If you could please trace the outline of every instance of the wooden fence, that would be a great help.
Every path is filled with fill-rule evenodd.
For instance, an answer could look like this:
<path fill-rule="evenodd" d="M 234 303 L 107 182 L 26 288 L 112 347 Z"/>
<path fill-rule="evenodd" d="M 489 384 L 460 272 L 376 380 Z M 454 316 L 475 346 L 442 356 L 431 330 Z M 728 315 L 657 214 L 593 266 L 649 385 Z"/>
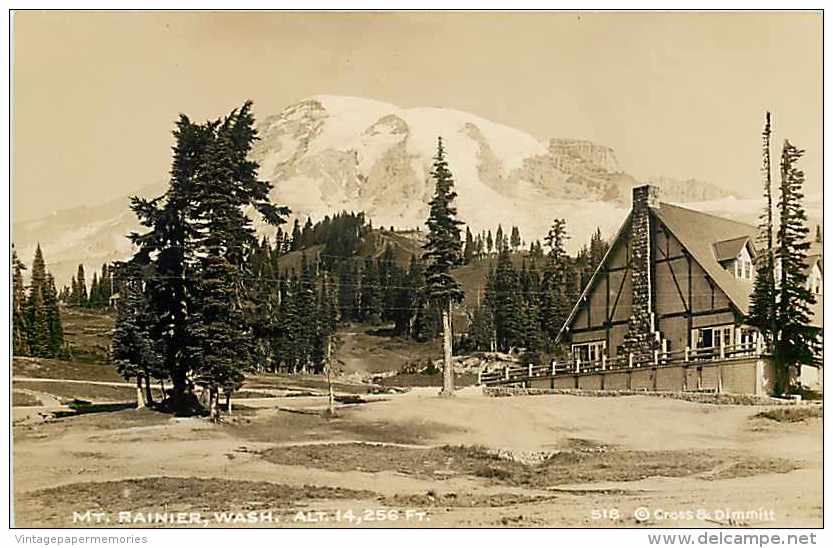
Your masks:
<path fill-rule="evenodd" d="M 553 362 L 548 365 L 507 365 L 503 368 L 490 371 L 480 372 L 479 385 L 491 386 L 525 382 L 529 380 L 603 371 L 628 370 L 630 369 L 687 363 L 696 363 L 733 360 L 761 356 L 764 351 L 759 344 L 750 342 L 726 346 L 692 349 L 687 348 L 679 351 L 665 351 L 657 350 L 649 354 L 636 354 L 632 353 L 611 358 L 604 355 L 597 361 L 582 361 L 577 358 L 571 361 Z"/>

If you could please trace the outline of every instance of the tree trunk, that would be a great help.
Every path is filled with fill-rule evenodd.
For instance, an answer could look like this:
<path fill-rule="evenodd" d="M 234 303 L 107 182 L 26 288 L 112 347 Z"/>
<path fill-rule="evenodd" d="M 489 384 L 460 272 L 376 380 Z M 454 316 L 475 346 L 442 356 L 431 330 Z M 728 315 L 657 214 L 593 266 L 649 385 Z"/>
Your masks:
<path fill-rule="evenodd" d="M 209 387 L 209 416 L 212 421 L 217 422 L 219 418 L 218 400 L 219 398 L 218 390 L 214 387 Z"/>
<path fill-rule="evenodd" d="M 173 371 L 172 378 L 172 398 L 176 400 L 181 400 L 188 391 L 188 382 L 186 374 L 184 370 L 177 370 L 179 369 Z"/>
<path fill-rule="evenodd" d="M 145 407 L 144 393 L 142 386 L 142 377 L 137 374 L 136 381 L 137 408 L 137 409 L 141 409 Z"/>
<path fill-rule="evenodd" d="M 226 398 L 226 410 L 228 415 L 231 415 L 232 413 L 231 390 L 225 392 Z"/>
<path fill-rule="evenodd" d="M 442 311 L 443 334 L 443 387 L 439 395 L 446 397 L 450 397 L 454 395 L 454 374 L 452 360 L 452 352 L 451 313 L 451 302 L 449 301 L 447 307 Z"/>
<path fill-rule="evenodd" d="M 329 416 L 335 416 L 335 406 L 334 393 L 332 381 L 332 371 L 331 348 L 331 340 L 328 336 L 327 347 L 327 352 L 326 365 L 328 388 L 328 410 Z"/>
<path fill-rule="evenodd" d="M 147 405 L 153 406 L 154 402 L 152 391 L 152 387 L 150 378 L 149 374 L 145 373 L 145 385 L 146 399 Z"/>

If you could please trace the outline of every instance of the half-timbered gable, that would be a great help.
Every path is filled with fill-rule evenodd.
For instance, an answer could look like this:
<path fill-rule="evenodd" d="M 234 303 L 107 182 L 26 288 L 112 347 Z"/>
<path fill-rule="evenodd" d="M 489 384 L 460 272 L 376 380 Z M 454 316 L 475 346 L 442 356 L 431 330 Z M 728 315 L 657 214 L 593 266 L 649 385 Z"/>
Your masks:
<path fill-rule="evenodd" d="M 562 331 L 561 340 L 569 340 L 575 354 L 584 359 L 591 359 L 602 350 L 610 358 L 626 352 L 672 351 L 722 344 L 728 345 L 750 340 L 753 332 L 743 326 L 743 317 L 747 315 L 753 278 L 751 265 L 754 254 L 756 227 L 660 202 L 653 186 L 634 189 L 634 209 L 623 224 L 606 255 L 582 293 Z"/>

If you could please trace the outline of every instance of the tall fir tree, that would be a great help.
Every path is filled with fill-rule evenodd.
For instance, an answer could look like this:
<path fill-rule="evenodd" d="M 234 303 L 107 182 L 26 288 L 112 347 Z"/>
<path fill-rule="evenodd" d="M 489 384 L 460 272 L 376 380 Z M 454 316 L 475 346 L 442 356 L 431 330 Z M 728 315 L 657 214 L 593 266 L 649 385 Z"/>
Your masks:
<path fill-rule="evenodd" d="M 100 304 L 99 280 L 98 279 L 97 272 L 94 271 L 90 286 L 89 296 L 88 297 L 88 306 L 91 308 L 98 308 Z"/>
<path fill-rule="evenodd" d="M 294 221 L 292 233 L 291 244 L 291 250 L 294 251 L 301 249 L 302 245 L 302 233 L 299 220 L 296 218 Z"/>
<path fill-rule="evenodd" d="M 815 297 L 807 287 L 806 260 L 809 247 L 807 219 L 802 203 L 803 196 L 804 172 L 795 165 L 805 152 L 785 140 L 782 151 L 780 195 L 777 205 L 779 216 L 777 243 L 778 278 L 776 284 L 777 331 L 775 337 L 774 359 L 776 370 L 776 391 L 787 392 L 791 389 L 791 368 L 812 363 L 819 347 L 816 330 L 810 326 L 811 305 L 815 303 Z"/>
<path fill-rule="evenodd" d="M 205 386 L 212 416 L 217 417 L 217 397 L 221 388 L 229 394 L 240 379 L 241 371 L 253 366 L 251 330 L 245 311 L 251 309 L 244 281 L 249 258 L 257 244 L 252 223 L 245 210 L 259 213 L 267 224 L 279 225 L 289 210 L 269 203 L 270 183 L 256 179 L 257 164 L 247 158 L 256 137 L 250 101 L 224 118 L 202 124 L 194 124 L 184 115 L 180 116 L 175 133 L 174 157 L 169 188 L 165 195 L 154 200 L 133 199 L 132 208 L 149 232 L 130 235 L 139 250 L 132 260 L 151 269 L 152 273 L 145 288 L 154 321 L 150 333 L 163 349 L 163 362 L 173 381 L 172 404 L 175 408 L 188 408 L 193 400 L 189 377 L 193 374 Z M 232 342 L 236 354 L 232 363 L 227 350 L 216 341 Z"/>
<path fill-rule="evenodd" d="M 555 340 L 569 313 L 577 297 L 578 281 L 574 266 L 566 251 L 566 242 L 568 238 L 566 223 L 563 219 L 555 219 L 545 239 L 549 251 L 546 257 L 544 270 L 542 278 L 542 292 L 541 317 L 545 334 L 550 345 Z"/>
<path fill-rule="evenodd" d="M 427 221 L 428 231 L 427 241 L 424 245 L 424 256 L 427 263 L 425 293 L 428 299 L 439 307 L 442 315 L 444 362 L 442 395 L 451 396 L 454 392 L 454 374 L 452 364 L 452 346 L 451 319 L 452 303 L 461 301 L 464 295 L 461 285 L 451 276 L 451 270 L 460 263 L 461 244 L 460 229 L 462 222 L 456 218 L 457 212 L 453 202 L 457 195 L 454 189 L 453 176 L 448 166 L 442 141 L 440 136 L 431 174 L 436 183 L 434 196 L 430 203 L 430 213 Z"/>
<path fill-rule="evenodd" d="M 26 311 L 26 322 L 28 326 L 28 344 L 31 356 L 50 357 L 49 342 L 49 325 L 46 314 L 44 295 L 47 277 L 46 265 L 39 243 L 36 248 L 33 260 Z"/>
<path fill-rule="evenodd" d="M 771 114 L 767 111 L 762 136 L 762 160 L 763 194 L 765 202 L 765 211 L 761 214 L 758 229 L 758 252 L 756 258 L 756 272 L 753 289 L 750 299 L 750 312 L 747 322 L 751 325 L 757 327 L 767 348 L 771 350 L 778 327 L 776 299 L 775 264 L 772 182 L 771 151 L 771 141 L 772 125 Z"/>
<path fill-rule="evenodd" d="M 13 334 L 13 355 L 25 356 L 29 354 L 29 330 L 26 311 L 27 305 L 26 291 L 23 272 L 27 267 L 20 261 L 13 246 L 12 251 L 12 277 L 13 281 L 12 302 L 12 308 L 13 320 L 12 324 Z"/>
<path fill-rule="evenodd" d="M 76 277 L 77 287 L 76 306 L 83 307 L 87 306 L 89 298 L 85 278 L 85 272 L 83 264 L 79 264 Z"/>
<path fill-rule="evenodd" d="M 53 276 L 47 272 L 43 288 L 44 315 L 47 328 L 48 350 L 48 355 L 52 357 L 58 357 L 62 356 L 64 348 L 64 336 L 62 323 L 58 299 L 58 295 Z"/>
<path fill-rule="evenodd" d="M 162 367 L 163 358 L 159 348 L 159 343 L 152 338 L 151 333 L 152 322 L 149 316 L 148 304 L 144 295 L 142 275 L 139 266 L 135 264 L 125 264 L 124 281 L 121 285 L 121 294 L 111 344 L 111 357 L 120 375 L 128 381 L 135 379 L 137 392 L 137 407 L 141 408 L 152 403 L 151 377 L 162 378 L 166 376 Z"/>
<path fill-rule="evenodd" d="M 383 297 L 379 269 L 376 263 L 371 260 L 367 260 L 364 270 L 361 283 L 362 287 L 361 295 L 362 309 L 362 321 L 371 325 L 377 325 L 381 323 L 383 310 Z"/>
<path fill-rule="evenodd" d="M 471 263 L 475 255 L 475 246 L 474 239 L 469 227 L 466 227 L 466 232 L 464 249 L 463 254 L 463 263 L 467 264 Z"/>
<path fill-rule="evenodd" d="M 502 227 L 499 223 L 495 235 L 495 249 L 496 253 L 500 253 L 506 245 L 505 238 Z"/>
<path fill-rule="evenodd" d="M 521 240 L 520 232 L 517 226 L 512 226 L 511 234 L 510 239 L 510 245 L 513 252 L 517 252 L 520 249 L 522 241 Z"/>
<path fill-rule="evenodd" d="M 288 210 L 274 205 L 269 200 L 270 183 L 257 179 L 258 163 L 247 159 L 257 135 L 254 125 L 251 102 L 247 102 L 223 119 L 208 123 L 210 138 L 204 149 L 192 196 L 194 220 L 200 237 L 195 241 L 200 257 L 200 272 L 198 294 L 200 298 L 198 313 L 191 316 L 200 358 L 196 373 L 209 393 L 209 408 L 212 418 L 218 418 L 218 396 L 221 388 L 228 396 L 241 385 L 244 373 L 254 368 L 254 341 L 246 313 L 250 296 L 246 293 L 244 280 L 247 275 L 249 262 L 258 245 L 253 224 L 246 211 L 248 207 L 259 213 L 265 223 L 276 226 L 283 223 Z"/>
<path fill-rule="evenodd" d="M 494 296 L 488 299 L 492 306 L 496 336 L 497 349 L 508 352 L 511 348 L 524 346 L 524 334 L 525 322 L 521 315 L 522 311 L 522 305 L 518 275 L 515 271 L 512 263 L 509 248 L 504 246 L 499 253 L 495 273 L 491 283 L 486 290 Z"/>

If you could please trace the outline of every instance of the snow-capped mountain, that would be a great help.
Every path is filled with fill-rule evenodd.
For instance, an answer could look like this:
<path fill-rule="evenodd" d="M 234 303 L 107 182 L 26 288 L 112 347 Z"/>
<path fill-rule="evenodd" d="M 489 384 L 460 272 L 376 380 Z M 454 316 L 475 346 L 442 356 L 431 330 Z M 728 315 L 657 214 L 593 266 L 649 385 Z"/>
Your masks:
<path fill-rule="evenodd" d="M 263 120 L 254 156 L 261 164 L 261 176 L 274 183 L 273 197 L 276 202 L 288 204 L 297 215 L 316 218 L 341 209 L 365 211 L 379 226 L 420 227 L 426 218 L 433 187 L 430 172 L 439 136 L 443 137 L 448 163 L 454 175 L 459 216 L 475 231 L 495 228 L 497 224 L 518 225 L 525 239 L 541 238 L 556 217 L 566 217 L 577 248 L 598 225 L 605 233 L 614 231 L 630 201 L 630 188 L 639 183 L 620 168 L 613 149 L 590 142 L 564 138 L 542 142 L 523 132 L 464 112 L 442 108 L 401 108 L 387 103 L 354 97 L 314 96 Z M 663 198 L 672 201 L 705 200 L 727 197 L 726 192 L 710 184 L 691 180 L 681 184 L 669 179 L 658 179 L 656 183 L 671 190 Z"/>
<path fill-rule="evenodd" d="M 460 111 L 442 108 L 402 108 L 387 103 L 355 97 L 315 96 L 285 108 L 282 112 L 262 119 L 253 158 L 260 163 L 260 177 L 273 182 L 272 201 L 290 206 L 294 215 L 316 219 L 341 210 L 365 211 L 376 225 L 411 228 L 423 225 L 434 188 L 430 173 L 439 135 L 443 138 L 448 164 L 454 176 L 459 216 L 473 231 L 518 225 L 526 242 L 543 236 L 555 217 L 567 218 L 573 250 L 583 244 L 597 227 L 610 235 L 623 219 L 630 204 L 630 188 L 639 182 L 622 170 L 611 148 L 587 141 L 559 138 L 544 142 L 518 130 Z M 36 242 L 40 242 L 58 282 L 65 283 L 82 261 L 90 271 L 104 262 L 129 256 L 131 247 L 124 235 L 138 227 L 125 198 L 95 207 L 74 208 L 41 219 L 14 224 L 14 239 L 21 257 L 28 262 Z M 677 202 L 714 200 L 728 197 L 728 193 L 712 185 L 696 181 L 680 182 L 659 178 L 654 183 L 664 188 L 663 200 Z M 164 186 L 138 190 L 139 195 L 158 195 Z"/>

